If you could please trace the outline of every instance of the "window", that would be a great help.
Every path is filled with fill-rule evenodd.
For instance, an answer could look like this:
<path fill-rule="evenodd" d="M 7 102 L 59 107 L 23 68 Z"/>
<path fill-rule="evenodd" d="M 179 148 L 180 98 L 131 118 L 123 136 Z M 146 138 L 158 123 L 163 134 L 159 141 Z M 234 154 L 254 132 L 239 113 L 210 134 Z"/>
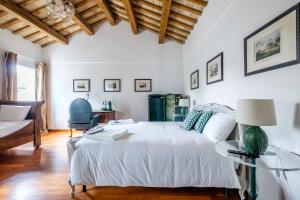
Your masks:
<path fill-rule="evenodd" d="M 33 63 L 29 64 L 21 61 L 20 63 L 18 60 L 17 71 L 17 100 L 20 101 L 35 101 L 36 99 L 36 71 Z"/>

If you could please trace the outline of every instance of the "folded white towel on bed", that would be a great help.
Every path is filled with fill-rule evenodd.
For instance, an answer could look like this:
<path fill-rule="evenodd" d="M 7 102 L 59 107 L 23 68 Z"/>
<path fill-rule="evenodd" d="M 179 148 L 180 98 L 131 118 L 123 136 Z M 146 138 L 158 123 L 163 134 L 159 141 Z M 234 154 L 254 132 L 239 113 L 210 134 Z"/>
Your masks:
<path fill-rule="evenodd" d="M 132 119 L 122 119 L 120 120 L 110 120 L 108 124 L 111 125 L 116 125 L 131 124 L 135 124 L 135 121 Z"/>
<path fill-rule="evenodd" d="M 104 129 L 104 130 L 95 134 L 85 134 L 84 137 L 87 138 L 101 141 L 105 141 L 112 142 L 120 139 L 128 135 L 129 135 L 128 130 L 125 129 L 121 130 Z"/>

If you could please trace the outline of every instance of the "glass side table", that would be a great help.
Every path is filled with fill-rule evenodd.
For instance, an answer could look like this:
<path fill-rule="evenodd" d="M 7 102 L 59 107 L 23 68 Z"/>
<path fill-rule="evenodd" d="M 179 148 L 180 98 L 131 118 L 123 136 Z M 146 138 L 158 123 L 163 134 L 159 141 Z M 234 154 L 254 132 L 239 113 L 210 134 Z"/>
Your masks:
<path fill-rule="evenodd" d="M 215 147 L 217 152 L 221 155 L 236 162 L 246 166 L 250 167 L 250 196 L 251 200 L 255 200 L 257 198 L 256 187 L 256 169 L 271 170 L 275 171 L 278 177 L 281 171 L 285 175 L 286 172 L 292 171 L 296 171 L 300 170 L 300 156 L 296 154 L 290 152 L 270 145 L 265 153 L 258 158 L 248 157 L 235 154 L 228 153 L 228 149 L 235 150 L 243 150 L 239 144 L 239 140 L 227 140 L 229 141 L 224 141 L 217 143 Z M 263 162 L 256 162 L 261 161 Z"/>

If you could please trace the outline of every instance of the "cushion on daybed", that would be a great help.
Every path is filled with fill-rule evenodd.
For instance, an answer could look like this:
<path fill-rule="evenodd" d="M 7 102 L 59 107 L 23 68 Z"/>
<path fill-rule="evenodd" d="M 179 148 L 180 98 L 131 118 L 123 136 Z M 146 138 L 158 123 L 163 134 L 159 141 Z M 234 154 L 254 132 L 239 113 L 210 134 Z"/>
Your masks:
<path fill-rule="evenodd" d="M 4 137 L 14 133 L 22 129 L 32 122 L 32 120 L 25 120 L 21 121 L 0 121 L 0 139 Z"/>
<path fill-rule="evenodd" d="M 0 121 L 21 121 L 25 120 L 30 110 L 31 106 L 26 106 L 8 105 L 1 105 L 0 108 Z"/>

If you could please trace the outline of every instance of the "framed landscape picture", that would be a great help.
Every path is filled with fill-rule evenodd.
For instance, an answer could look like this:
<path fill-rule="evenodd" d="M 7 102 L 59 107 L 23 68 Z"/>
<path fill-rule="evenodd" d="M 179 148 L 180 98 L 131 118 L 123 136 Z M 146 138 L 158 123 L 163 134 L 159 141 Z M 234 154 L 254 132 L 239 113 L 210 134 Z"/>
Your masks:
<path fill-rule="evenodd" d="M 151 92 L 152 90 L 152 80 L 150 79 L 135 79 L 134 82 L 135 92 Z"/>
<path fill-rule="evenodd" d="M 291 8 L 262 27 L 244 39 L 244 66 L 244 75 L 247 76 L 263 72 L 280 68 L 299 63 L 300 59 L 299 52 L 299 4 Z"/>
<path fill-rule="evenodd" d="M 90 79 L 74 79 L 73 82 L 73 92 L 89 92 L 90 90 Z"/>
<path fill-rule="evenodd" d="M 206 75 L 207 85 L 210 84 L 218 82 L 223 80 L 223 52 L 213 58 L 209 61 L 207 63 L 206 71 Z"/>
<path fill-rule="evenodd" d="M 104 92 L 120 92 L 121 90 L 121 80 L 119 79 L 104 79 Z"/>
<path fill-rule="evenodd" d="M 191 75 L 190 80 L 191 90 L 199 88 L 199 70 L 194 71 Z"/>

